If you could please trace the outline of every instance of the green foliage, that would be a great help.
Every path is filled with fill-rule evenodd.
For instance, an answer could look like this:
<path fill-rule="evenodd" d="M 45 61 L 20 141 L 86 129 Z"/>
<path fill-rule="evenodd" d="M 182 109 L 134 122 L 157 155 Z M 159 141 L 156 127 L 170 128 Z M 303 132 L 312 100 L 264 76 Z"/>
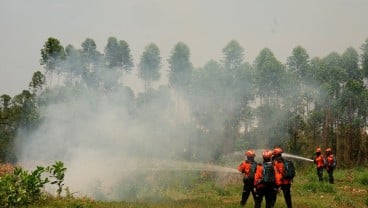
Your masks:
<path fill-rule="evenodd" d="M 49 176 L 55 180 L 51 181 L 51 184 L 57 184 L 58 187 L 57 192 L 58 196 L 60 196 L 63 189 L 64 183 L 64 179 L 65 173 L 67 169 L 67 168 L 64 167 L 64 163 L 60 161 L 57 161 L 55 164 L 50 167 L 47 167 L 46 170 L 51 174 L 53 175 Z"/>
<path fill-rule="evenodd" d="M 42 179 L 41 175 L 45 172 L 45 168 L 38 166 L 36 170 L 29 172 L 18 167 L 14 170 L 13 174 L 8 174 L 1 178 L 0 179 L 0 205 L 3 207 L 10 207 L 29 204 L 39 199 L 40 199 L 42 193 L 42 189 L 47 182 L 48 184 L 48 178 Z"/>
<path fill-rule="evenodd" d="M 12 174 L 6 174 L 2 177 L 0 177 L 0 207 L 16 207 L 28 205 L 33 203 L 41 199 L 43 194 L 43 189 L 45 185 L 50 182 L 48 177 L 43 176 L 44 173 L 49 172 L 53 175 L 50 176 L 57 179 L 50 184 L 57 184 L 59 187 L 58 192 L 59 196 L 61 192 L 60 187 L 61 189 L 63 185 L 64 175 L 66 168 L 64 168 L 62 162 L 57 162 L 51 167 L 46 167 L 39 166 L 34 170 L 30 172 L 19 167 L 15 168 Z"/>
<path fill-rule="evenodd" d="M 368 185 L 368 171 L 364 172 L 359 178 L 359 182 L 363 185 Z"/>

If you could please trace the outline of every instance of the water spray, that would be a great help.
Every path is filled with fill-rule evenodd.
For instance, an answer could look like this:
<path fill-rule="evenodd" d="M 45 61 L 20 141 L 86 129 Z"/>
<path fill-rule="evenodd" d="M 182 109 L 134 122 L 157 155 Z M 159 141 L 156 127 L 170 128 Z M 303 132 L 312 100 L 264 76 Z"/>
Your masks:
<path fill-rule="evenodd" d="M 283 157 L 292 158 L 306 161 L 311 162 L 313 162 L 313 160 L 308 158 L 294 155 L 286 153 L 282 153 Z"/>

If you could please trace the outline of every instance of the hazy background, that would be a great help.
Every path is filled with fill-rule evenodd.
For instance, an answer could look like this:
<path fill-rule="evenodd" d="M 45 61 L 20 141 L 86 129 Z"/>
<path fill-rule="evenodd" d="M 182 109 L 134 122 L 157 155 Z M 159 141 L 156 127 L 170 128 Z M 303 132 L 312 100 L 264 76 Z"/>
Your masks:
<path fill-rule="evenodd" d="M 28 84 L 34 72 L 41 69 L 39 64 L 40 50 L 48 37 L 54 37 L 61 41 L 61 45 L 73 44 L 76 48 L 80 48 L 80 44 L 87 38 L 92 38 L 97 43 L 97 50 L 102 51 L 106 44 L 108 37 L 113 36 L 120 40 L 126 40 L 130 47 L 136 64 L 145 46 L 152 42 L 160 48 L 163 61 L 163 70 L 167 68 L 167 59 L 171 50 L 178 41 L 182 41 L 190 47 L 191 53 L 191 59 L 195 67 L 202 66 L 210 59 L 220 60 L 221 56 L 221 51 L 232 38 L 236 40 L 245 48 L 245 61 L 252 62 L 262 48 L 267 47 L 271 49 L 279 60 L 284 62 L 291 53 L 292 49 L 298 45 L 303 46 L 312 58 L 316 56 L 322 57 L 333 51 L 341 52 L 350 46 L 358 49 L 368 36 L 368 0 L 351 0 L 321 1 L 299 0 L 258 1 L 238 0 L 188 0 L 184 1 L 166 0 L 109 0 L 105 1 L 91 0 L 80 0 L 76 1 L 68 0 L 59 1 L 39 0 L 0 0 L 0 47 L 0 93 L 13 96 L 28 88 Z M 142 87 L 142 82 L 136 79 L 126 83 L 139 91 Z"/>
<path fill-rule="evenodd" d="M 0 46 L 0 94 L 16 95 L 27 88 L 34 72 L 38 70 L 44 71 L 39 64 L 40 52 L 49 36 L 60 40 L 63 47 L 71 43 L 77 49 L 86 38 L 91 38 L 96 42 L 98 51 L 103 52 L 108 38 L 112 36 L 129 44 L 136 67 L 145 46 L 153 42 L 159 47 L 163 63 L 162 74 L 167 70 L 167 60 L 175 44 L 182 40 L 191 50 L 191 60 L 195 67 L 202 66 L 211 59 L 218 60 L 222 59 L 222 50 L 230 40 L 235 39 L 245 50 L 245 61 L 252 63 L 260 50 L 269 47 L 283 64 L 293 49 L 299 45 L 305 48 L 311 57 L 317 56 L 322 57 L 334 51 L 341 52 L 351 46 L 358 50 L 368 36 L 368 1 L 298 1 L 292 0 L 264 1 L 260 3 L 255 1 L 233 0 L 229 1 L 199 0 L 176 1 L 168 0 L 150 0 L 100 1 L 92 0 L 70 1 L 52 1 L 46 0 L 20 1 L 0 0 Z M 201 146 L 194 139 L 195 129 L 185 123 L 175 108 L 175 99 L 164 89 L 160 91 L 161 97 L 145 106 L 147 110 L 140 113 L 131 113 L 125 92 L 115 92 L 107 95 L 97 91 L 82 90 L 69 92 L 61 88 L 60 93 L 56 87 L 53 92 L 56 99 L 39 109 L 43 121 L 32 133 L 19 131 L 17 140 L 19 151 L 18 159 L 28 164 L 32 162 L 63 160 L 68 168 L 66 183 L 73 191 L 94 196 L 98 199 L 117 200 L 129 198 L 130 189 L 121 190 L 133 186 L 135 190 L 145 188 L 145 184 L 134 181 L 132 177 L 138 174 L 132 170 L 138 170 L 151 173 L 158 169 L 170 169 L 188 165 L 176 163 L 188 153 L 186 147 L 201 147 L 200 156 L 207 158 L 213 153 L 210 144 L 205 143 Z M 139 91 L 143 86 L 142 81 L 135 77 L 136 70 L 123 83 Z M 213 130 L 223 128 L 223 123 L 220 122 Z M 192 169 L 199 169 L 192 164 Z"/>

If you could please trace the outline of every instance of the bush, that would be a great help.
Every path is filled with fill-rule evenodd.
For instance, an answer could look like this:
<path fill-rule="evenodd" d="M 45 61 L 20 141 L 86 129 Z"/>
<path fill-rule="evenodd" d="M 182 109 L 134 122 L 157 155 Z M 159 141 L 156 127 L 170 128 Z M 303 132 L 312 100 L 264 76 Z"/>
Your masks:
<path fill-rule="evenodd" d="M 29 172 L 17 166 L 12 173 L 6 174 L 0 178 L 0 207 L 15 207 L 24 206 L 32 203 L 39 200 L 42 195 L 42 189 L 45 184 L 49 182 L 49 177 L 42 177 L 42 175 L 50 170 L 55 170 L 55 166 L 62 168 L 55 171 L 51 171 L 52 176 L 48 176 L 58 179 L 50 183 L 52 184 L 56 184 L 60 187 L 60 181 L 63 181 L 63 176 L 61 179 L 60 175 L 64 176 L 64 172 L 66 171 L 66 168 L 63 168 L 63 162 L 57 162 L 52 168 L 48 167 L 44 168 L 44 167 L 39 166 L 33 171 Z M 58 193 L 61 192 L 58 188 Z"/>

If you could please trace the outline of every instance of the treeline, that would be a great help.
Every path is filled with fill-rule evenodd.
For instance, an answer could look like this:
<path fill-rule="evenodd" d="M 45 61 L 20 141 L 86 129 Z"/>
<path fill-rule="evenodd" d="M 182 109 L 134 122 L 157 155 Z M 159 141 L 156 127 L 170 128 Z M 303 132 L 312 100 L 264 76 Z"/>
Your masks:
<path fill-rule="evenodd" d="M 201 67 L 195 68 L 190 59 L 190 49 L 185 43 L 179 42 L 174 46 L 168 59 L 168 84 L 155 89 L 152 84 L 161 80 L 162 62 L 159 47 L 153 43 L 147 45 L 136 67 L 138 76 L 144 83 L 145 91 L 136 95 L 123 81 L 123 77 L 135 67 L 128 42 L 110 36 L 103 52 L 98 51 L 94 40 L 87 38 L 78 49 L 71 45 L 64 46 L 55 38 L 49 38 L 41 50 L 41 63 L 44 67 L 44 73 L 38 71 L 34 73 L 28 89 L 13 97 L 5 94 L 0 97 L 0 160 L 13 162 L 17 160 L 14 142 L 19 130 L 33 131 L 42 121 L 39 108 L 62 97 L 54 91 L 85 89 L 106 94 L 124 90 L 131 115 L 153 113 L 149 106 L 150 102 L 155 102 L 164 95 L 173 90 L 178 109 L 189 116 L 181 122 L 194 133 L 188 145 L 188 155 L 198 155 L 201 147 L 205 149 L 209 143 L 216 153 L 210 156 L 217 161 L 224 154 L 247 148 L 262 148 L 280 146 L 288 152 L 310 157 L 316 147 L 332 147 L 342 168 L 358 165 L 367 165 L 368 146 L 367 127 L 368 99 L 367 81 L 368 75 L 368 38 L 362 45 L 359 51 L 351 47 L 347 49 L 341 54 L 333 52 L 322 58 L 318 57 L 311 58 L 302 46 L 295 47 L 285 63 L 280 62 L 269 48 L 263 48 L 252 63 L 246 61 L 243 47 L 235 40 L 230 41 L 222 50 L 223 57 L 220 61 L 211 60 Z"/>

